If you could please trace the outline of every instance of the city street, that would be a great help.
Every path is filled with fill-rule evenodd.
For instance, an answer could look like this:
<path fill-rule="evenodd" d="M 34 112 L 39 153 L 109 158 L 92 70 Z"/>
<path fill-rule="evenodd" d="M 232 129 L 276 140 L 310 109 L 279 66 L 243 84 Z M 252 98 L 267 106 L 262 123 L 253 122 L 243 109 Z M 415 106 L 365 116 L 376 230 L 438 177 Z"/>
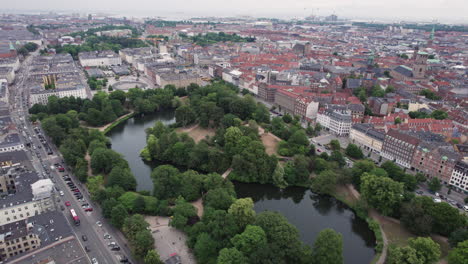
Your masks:
<path fill-rule="evenodd" d="M 78 180 L 74 178 L 71 172 L 66 169 L 60 174 L 52 164 L 61 163 L 63 159 L 57 149 L 53 144 L 44 134 L 40 128 L 40 134 L 44 135 L 54 155 L 48 155 L 32 125 L 28 119 L 28 104 L 29 90 L 23 84 L 26 78 L 30 63 L 35 54 L 28 57 L 23 63 L 18 75 L 19 80 L 17 84 L 11 87 L 12 117 L 20 132 L 22 141 L 26 146 L 27 142 L 31 144 L 27 153 L 34 167 L 42 179 L 48 177 L 54 182 L 58 192 L 63 191 L 63 195 L 57 201 L 57 211 L 62 207 L 64 215 L 77 238 L 77 240 L 83 250 L 88 246 L 87 259 L 89 264 L 94 257 L 100 263 L 104 263 L 109 264 L 118 262 L 115 254 L 123 254 L 129 258 L 130 262 L 135 262 L 131 260 L 130 250 L 126 245 L 125 240 L 120 232 L 106 223 L 97 206 L 91 201 L 87 192 Z M 62 175 L 69 175 L 82 193 L 85 201 L 91 205 L 95 210 L 91 212 L 85 212 L 80 203 L 65 183 Z M 75 210 L 81 222 L 79 226 L 75 226 L 71 217 L 70 211 L 71 207 Z M 121 251 L 112 251 L 108 245 L 111 241 L 115 241 L 121 247 Z M 110 234 L 112 239 L 104 239 L 104 233 Z M 95 223 L 100 220 L 103 224 L 101 228 Z M 71 205 L 68 207 L 64 205 L 67 200 Z M 83 235 L 87 237 L 87 241 L 83 241 Z"/>

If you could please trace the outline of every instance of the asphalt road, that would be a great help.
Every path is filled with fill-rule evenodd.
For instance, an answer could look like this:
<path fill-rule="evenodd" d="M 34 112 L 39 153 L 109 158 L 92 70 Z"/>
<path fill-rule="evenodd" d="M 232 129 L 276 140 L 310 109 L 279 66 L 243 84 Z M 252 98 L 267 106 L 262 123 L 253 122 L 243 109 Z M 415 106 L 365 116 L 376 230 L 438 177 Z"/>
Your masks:
<path fill-rule="evenodd" d="M 48 155 L 28 119 L 28 106 L 29 90 L 24 82 L 28 73 L 30 64 L 33 56 L 37 54 L 37 52 L 33 55 L 28 57 L 22 64 L 17 76 L 17 81 L 16 85 L 12 86 L 10 99 L 11 105 L 11 115 L 13 120 L 17 125 L 22 140 L 25 145 L 29 142 L 32 143 L 30 148 L 26 148 L 28 157 L 30 158 L 34 167 L 42 178 L 50 177 L 60 191 L 64 191 L 64 196 L 58 196 L 57 205 L 57 210 L 61 211 L 60 204 L 66 208 L 61 212 L 63 212 L 79 242 L 81 247 L 89 246 L 90 250 L 86 255 L 90 263 L 92 258 L 96 258 L 99 263 L 104 263 L 109 264 L 118 262 L 115 254 L 123 254 L 129 258 L 130 262 L 135 263 L 130 257 L 130 251 L 121 233 L 104 221 L 99 208 L 90 199 L 86 191 L 73 176 L 71 172 L 67 170 L 63 173 L 59 173 L 52 165 L 56 163 L 61 163 L 62 159 L 61 155 L 53 144 L 45 137 L 54 154 Z M 92 212 L 85 212 L 81 205 L 66 184 L 62 177 L 65 173 L 71 177 L 82 193 L 86 202 L 90 204 L 95 210 Z M 74 208 L 78 215 L 81 223 L 79 226 L 74 226 L 69 209 Z M 121 247 L 121 251 L 111 251 L 107 244 L 114 240 Z M 108 233 L 113 237 L 110 239 L 104 239 L 104 233 Z M 67 208 L 63 203 L 70 200 L 71 206 Z M 96 222 L 101 221 L 103 226 L 99 227 Z M 87 236 L 87 241 L 83 241 L 82 236 Z M 40 134 L 44 135 L 41 129 Z"/>

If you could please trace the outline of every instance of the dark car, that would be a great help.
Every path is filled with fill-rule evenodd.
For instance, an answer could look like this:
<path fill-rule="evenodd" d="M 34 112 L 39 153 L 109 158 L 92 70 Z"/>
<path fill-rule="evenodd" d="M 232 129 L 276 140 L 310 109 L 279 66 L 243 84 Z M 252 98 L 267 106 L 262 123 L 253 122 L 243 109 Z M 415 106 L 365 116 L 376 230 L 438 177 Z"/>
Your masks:
<path fill-rule="evenodd" d="M 89 247 L 87 246 L 85 246 L 85 250 L 86 252 L 90 252 L 91 251 Z"/>
<path fill-rule="evenodd" d="M 82 235 L 82 237 L 83 241 L 87 241 L 88 239 L 86 235 Z"/>
<path fill-rule="evenodd" d="M 110 249 L 113 251 L 120 251 L 120 247 L 117 245 L 114 246 Z"/>
<path fill-rule="evenodd" d="M 419 190 L 415 192 L 418 194 L 421 195 L 423 194 L 423 191 Z"/>
<path fill-rule="evenodd" d="M 464 208 L 463 207 L 463 205 L 459 203 L 456 203 L 456 206 L 460 209 Z"/>

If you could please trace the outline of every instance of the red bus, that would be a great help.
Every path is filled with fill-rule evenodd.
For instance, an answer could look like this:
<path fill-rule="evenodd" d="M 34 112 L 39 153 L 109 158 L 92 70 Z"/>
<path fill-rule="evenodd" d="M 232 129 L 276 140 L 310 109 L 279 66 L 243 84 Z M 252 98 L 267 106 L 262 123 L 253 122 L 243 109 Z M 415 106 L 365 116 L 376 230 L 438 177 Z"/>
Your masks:
<path fill-rule="evenodd" d="M 80 220 L 74 209 L 70 209 L 70 212 L 73 220 L 76 226 L 80 225 Z"/>

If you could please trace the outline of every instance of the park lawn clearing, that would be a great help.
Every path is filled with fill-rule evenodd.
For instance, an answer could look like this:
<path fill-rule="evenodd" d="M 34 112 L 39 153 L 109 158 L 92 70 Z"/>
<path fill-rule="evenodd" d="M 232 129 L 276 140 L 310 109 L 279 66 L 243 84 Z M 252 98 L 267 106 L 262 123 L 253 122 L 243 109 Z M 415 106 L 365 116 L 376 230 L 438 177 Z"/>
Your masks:
<path fill-rule="evenodd" d="M 268 155 L 272 155 L 274 154 L 278 156 L 277 149 L 278 151 L 278 145 L 281 140 L 282 139 L 280 139 L 269 132 L 267 133 L 263 133 L 261 136 L 261 140 L 265 148 L 265 150 Z"/>
<path fill-rule="evenodd" d="M 215 135 L 215 129 L 211 128 L 204 128 L 200 127 L 198 124 L 193 126 L 188 127 L 178 128 L 176 131 L 179 133 L 186 133 L 197 143 L 204 139 L 208 136 L 209 137 L 211 137 Z"/>
<path fill-rule="evenodd" d="M 410 238 L 416 238 L 417 236 L 411 233 L 402 226 L 399 221 L 395 219 L 391 219 L 387 217 L 380 217 L 379 222 L 387 237 L 389 244 L 394 244 L 398 246 L 408 246 L 407 240 Z M 441 259 L 446 258 L 450 249 L 447 239 L 441 236 L 437 235 L 431 235 L 431 237 L 434 241 L 440 245 L 441 253 Z"/>

